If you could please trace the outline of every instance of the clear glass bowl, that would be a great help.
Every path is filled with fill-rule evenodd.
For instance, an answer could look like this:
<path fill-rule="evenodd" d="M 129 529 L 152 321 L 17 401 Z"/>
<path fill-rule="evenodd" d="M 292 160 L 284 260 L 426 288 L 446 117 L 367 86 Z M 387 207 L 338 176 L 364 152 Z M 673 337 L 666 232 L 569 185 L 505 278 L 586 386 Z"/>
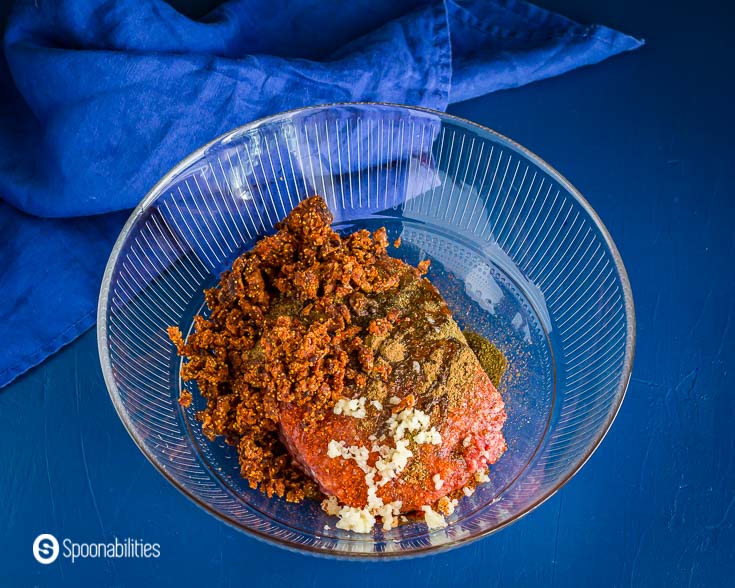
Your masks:
<path fill-rule="evenodd" d="M 246 533 L 293 549 L 334 556 L 367 557 L 401 556 L 449 548 L 498 530 L 538 506 L 576 473 L 603 439 L 621 404 L 630 377 L 635 337 L 634 308 L 628 279 L 615 245 L 592 208 L 567 180 L 532 153 L 493 131 L 453 116 L 422 109 L 376 104 L 341 104 L 303 109 L 270 117 L 229 132 L 187 157 L 152 189 L 132 214 L 115 245 L 104 276 L 98 308 L 98 347 L 109 394 L 123 422 L 139 448 L 170 482 L 207 511 Z M 460 325 L 485 335 L 504 351 L 511 366 L 500 388 L 506 402 L 508 451 L 491 470 L 491 479 L 458 505 L 446 528 L 429 532 L 423 523 L 408 523 L 388 532 L 360 535 L 340 530 L 315 502 L 291 504 L 252 491 L 239 475 L 236 451 L 222 442 L 208 442 L 193 415 L 203 405 L 195 389 L 193 406 L 184 410 L 177 402 L 183 383 L 179 376 L 181 362 L 164 332 L 170 324 L 190 333 L 194 314 L 205 312 L 203 290 L 215 284 L 220 273 L 303 198 L 323 194 L 335 216 L 337 230 L 387 227 L 390 239 L 401 236 L 402 246 L 391 253 L 413 264 L 427 257 L 432 261 L 429 277 L 442 292 Z"/>

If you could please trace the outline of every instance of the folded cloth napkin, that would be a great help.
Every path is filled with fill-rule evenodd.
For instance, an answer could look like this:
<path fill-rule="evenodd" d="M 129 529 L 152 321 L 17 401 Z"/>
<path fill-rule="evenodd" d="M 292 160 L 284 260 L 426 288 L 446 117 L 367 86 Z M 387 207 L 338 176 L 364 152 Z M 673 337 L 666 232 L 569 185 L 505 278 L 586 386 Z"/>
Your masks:
<path fill-rule="evenodd" d="M 434 1 L 404 0 L 230 0 L 199 21 L 188 18 L 161 0 L 31 0 L 19 2 L 7 23 L 0 72 L 0 323 L 0 386 L 5 385 L 93 325 L 98 289 L 106 260 L 128 212 L 163 174 L 186 155 L 223 132 L 263 116 L 296 107 L 339 101 L 382 101 L 445 109 L 448 104 L 548 77 L 639 47 L 642 42 L 602 26 L 584 26 L 529 4 L 511 0 Z"/>

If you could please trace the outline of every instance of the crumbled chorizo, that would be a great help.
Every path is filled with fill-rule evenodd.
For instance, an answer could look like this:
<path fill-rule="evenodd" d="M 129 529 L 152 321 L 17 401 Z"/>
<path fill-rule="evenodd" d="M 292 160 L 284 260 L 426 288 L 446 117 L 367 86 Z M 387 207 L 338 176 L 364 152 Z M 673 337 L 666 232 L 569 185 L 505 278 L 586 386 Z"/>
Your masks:
<path fill-rule="evenodd" d="M 316 424 L 342 394 L 348 380 L 352 389 L 364 388 L 370 376 L 385 380 L 390 373 L 390 366 L 377 361 L 363 339 L 372 335 L 386 335 L 394 326 L 398 313 L 386 319 L 369 320 L 378 308 L 377 296 L 395 291 L 399 283 L 398 261 L 387 255 L 388 238 L 384 227 L 371 234 L 363 229 L 343 238 L 331 229 L 332 216 L 322 198 L 315 196 L 300 203 L 277 227 L 278 233 L 261 239 L 250 252 L 241 255 L 221 277 L 218 286 L 204 293 L 211 315 L 207 318 L 196 316 L 192 333 L 185 342 L 178 327 L 170 327 L 169 334 L 179 353 L 187 359 L 181 370 L 182 379 L 196 382 L 208 406 L 196 414 L 205 435 L 211 439 L 221 436 L 238 450 L 241 473 L 253 488 L 297 502 L 306 495 L 318 495 L 316 484 L 297 467 L 279 439 L 279 408 L 284 402 L 305 408 L 306 422 Z M 191 402 L 191 393 L 183 391 L 179 402 L 185 407 Z"/>

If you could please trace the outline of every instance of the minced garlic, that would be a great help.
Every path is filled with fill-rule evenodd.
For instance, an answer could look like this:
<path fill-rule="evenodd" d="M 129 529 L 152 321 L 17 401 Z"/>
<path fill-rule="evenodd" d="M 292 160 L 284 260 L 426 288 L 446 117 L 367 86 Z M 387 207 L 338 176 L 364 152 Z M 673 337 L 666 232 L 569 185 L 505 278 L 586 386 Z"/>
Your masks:
<path fill-rule="evenodd" d="M 370 533 L 375 525 L 375 518 L 367 509 L 345 506 L 340 509 L 338 515 L 340 520 L 336 523 L 336 527 L 344 530 L 353 531 L 357 533 Z"/>
<path fill-rule="evenodd" d="M 447 523 L 444 517 L 440 514 L 436 512 L 428 505 L 425 505 L 420 508 L 425 513 L 424 517 L 428 528 L 431 529 L 443 528 L 447 526 Z"/>
<path fill-rule="evenodd" d="M 417 444 L 433 444 L 438 445 L 442 443 L 441 436 L 434 426 L 429 429 L 430 419 L 429 415 L 419 409 L 411 408 L 407 408 L 390 417 L 387 422 L 391 432 L 396 439 L 403 439 L 406 432 L 415 433 L 414 440 Z"/>
<path fill-rule="evenodd" d="M 389 503 L 377 509 L 377 515 L 381 516 L 382 520 L 382 526 L 383 530 L 387 531 L 397 526 L 399 521 L 398 516 L 400 513 L 400 509 L 402 505 L 401 501 L 394 501 L 396 502 Z"/>
<path fill-rule="evenodd" d="M 430 444 L 439 445 L 443 442 L 440 434 L 433 426 L 429 431 L 422 431 L 418 433 L 414 436 L 414 441 L 418 444 Z"/>
<path fill-rule="evenodd" d="M 321 505 L 323 510 L 329 515 L 333 516 L 338 514 L 340 508 L 338 500 L 335 496 L 330 496 L 322 501 Z"/>
<path fill-rule="evenodd" d="M 334 414 L 338 415 L 345 414 L 343 415 L 361 419 L 366 416 L 366 411 L 365 407 L 366 399 L 364 396 L 356 399 L 350 399 L 342 398 L 338 400 L 333 409 Z"/>

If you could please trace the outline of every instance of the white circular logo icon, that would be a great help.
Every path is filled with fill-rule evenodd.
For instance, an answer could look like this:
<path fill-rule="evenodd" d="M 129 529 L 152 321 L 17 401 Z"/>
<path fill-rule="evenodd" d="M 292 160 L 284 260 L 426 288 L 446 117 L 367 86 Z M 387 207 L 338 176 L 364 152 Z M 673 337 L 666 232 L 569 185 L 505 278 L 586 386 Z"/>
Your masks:
<path fill-rule="evenodd" d="M 59 543 L 53 534 L 41 534 L 33 541 L 33 555 L 38 562 L 45 565 L 53 563 L 57 559 L 59 552 Z"/>

